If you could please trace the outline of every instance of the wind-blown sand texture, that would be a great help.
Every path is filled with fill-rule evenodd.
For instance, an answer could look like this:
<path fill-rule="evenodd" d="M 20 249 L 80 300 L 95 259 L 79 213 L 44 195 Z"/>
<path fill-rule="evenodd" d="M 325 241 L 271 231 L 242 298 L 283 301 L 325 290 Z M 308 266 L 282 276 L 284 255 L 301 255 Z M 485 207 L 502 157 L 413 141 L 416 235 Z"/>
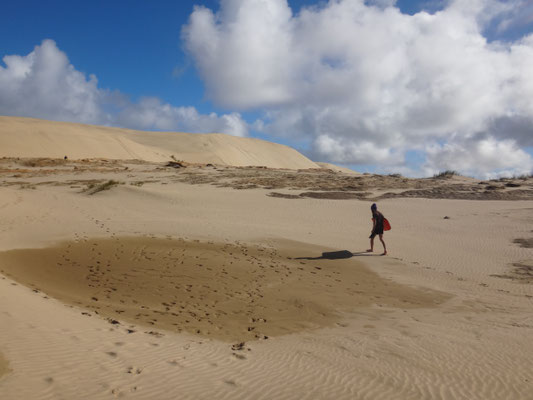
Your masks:
<path fill-rule="evenodd" d="M 291 170 L 181 163 L 92 159 L 81 160 L 0 158 L 0 394 L 2 399 L 108 399 L 113 398 L 202 399 L 530 399 L 533 391 L 532 304 L 533 179 L 527 177 L 486 182 L 456 176 L 445 179 L 408 179 L 400 176 L 356 175 L 322 169 Z M 390 255 L 381 258 L 379 240 L 374 254 L 366 253 L 371 224 L 369 206 L 374 201 L 392 224 L 392 231 L 384 233 Z"/>
<path fill-rule="evenodd" d="M 0 377 L 1 379 L 2 375 L 6 374 L 10 371 L 8 367 L 8 362 L 4 357 L 2 353 L 0 353 Z"/>

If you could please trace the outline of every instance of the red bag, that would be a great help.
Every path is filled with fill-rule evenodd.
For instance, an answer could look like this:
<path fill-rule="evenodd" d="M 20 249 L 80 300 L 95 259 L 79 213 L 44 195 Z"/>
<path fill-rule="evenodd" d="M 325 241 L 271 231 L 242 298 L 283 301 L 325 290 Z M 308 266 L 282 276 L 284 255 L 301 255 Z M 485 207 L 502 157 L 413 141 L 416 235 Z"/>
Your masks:
<path fill-rule="evenodd" d="M 384 231 L 387 231 L 391 230 L 391 226 L 389 222 L 386 218 L 384 218 L 383 225 Z"/>

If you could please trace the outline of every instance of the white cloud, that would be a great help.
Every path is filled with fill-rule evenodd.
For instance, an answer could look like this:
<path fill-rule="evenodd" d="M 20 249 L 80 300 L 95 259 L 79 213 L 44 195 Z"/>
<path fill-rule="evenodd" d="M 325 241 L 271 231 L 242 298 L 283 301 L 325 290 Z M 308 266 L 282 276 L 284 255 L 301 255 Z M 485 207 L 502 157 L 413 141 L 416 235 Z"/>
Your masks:
<path fill-rule="evenodd" d="M 197 61 L 197 65 L 206 83 L 210 95 L 226 106 L 244 108 L 283 103 L 290 99 L 286 83 L 289 78 L 290 67 L 286 63 L 291 57 L 290 9 L 283 2 L 262 0 L 243 1 L 223 0 L 220 14 L 215 16 L 210 10 L 204 7 L 196 7 L 188 27 L 182 31 L 187 46 Z"/>
<path fill-rule="evenodd" d="M 221 132 L 245 137 L 248 131 L 247 124 L 237 112 L 218 116 L 216 113 L 201 114 L 193 107 L 175 107 L 156 98 L 145 98 L 136 103 L 132 102 L 123 94 L 98 88 L 98 82 L 94 74 L 87 77 L 70 63 L 66 54 L 59 49 L 53 40 L 44 40 L 40 46 L 36 46 L 32 52 L 25 56 L 11 55 L 3 57 L 5 67 L 0 66 L 0 114 L 33 117 L 55 120 L 108 125 L 117 125 L 134 129 L 167 130 L 177 130 L 195 132 Z"/>
<path fill-rule="evenodd" d="M 159 99 L 151 97 L 141 98 L 136 104 L 131 103 L 124 107 L 120 113 L 116 116 L 116 122 L 121 126 L 130 127 L 134 127 L 145 130 L 159 130 L 168 131 L 177 130 L 191 132 L 208 132 L 212 133 L 216 132 L 229 133 L 236 136 L 247 136 L 248 127 L 246 123 L 238 113 L 225 114 L 219 117 L 216 113 L 205 114 L 201 114 L 193 107 L 176 107 L 162 103 Z"/>
<path fill-rule="evenodd" d="M 397 2 L 397 0 L 365 0 L 365 4 L 369 5 L 370 6 L 375 6 L 381 8 L 385 8 L 395 6 Z"/>
<path fill-rule="evenodd" d="M 97 78 L 92 75 L 87 79 L 85 75 L 74 68 L 69 62 L 65 54 L 59 50 L 53 40 L 44 40 L 41 46 L 36 46 L 33 52 L 26 56 L 12 55 L 3 58 L 6 68 L 0 67 L 0 113 L 7 115 L 17 115 L 51 119 L 72 120 L 83 122 L 101 121 L 107 119 L 100 106 L 103 94 L 97 87 Z"/>
<path fill-rule="evenodd" d="M 364 164 L 377 163 L 381 166 L 395 165 L 402 162 L 402 157 L 388 149 L 377 147 L 374 143 L 367 141 L 356 143 L 348 141 L 342 141 L 328 135 L 319 135 L 314 142 L 314 154 L 318 156 L 324 155 L 335 160 L 340 163 L 351 163 Z"/>
<path fill-rule="evenodd" d="M 328 161 L 346 163 L 384 163 L 404 166 L 402 154 L 411 149 L 426 150 L 430 168 L 448 168 L 450 149 L 435 144 L 445 143 L 456 149 L 467 141 L 486 140 L 506 150 L 505 155 L 531 160 L 517 145 L 525 142 L 517 137 L 511 147 L 508 141 L 515 139 L 508 127 L 520 121 L 533 119 L 533 34 L 513 43 L 489 42 L 482 34 L 487 27 L 510 13 L 514 6 L 523 6 L 524 1 L 470 0 L 453 0 L 433 14 L 421 12 L 412 16 L 403 14 L 390 1 L 332 0 L 321 7 L 304 8 L 295 16 L 285 0 L 222 0 L 219 14 L 202 7 L 193 11 L 188 25 L 183 28 L 183 38 L 207 86 L 208 95 L 220 105 L 241 110 L 264 110 L 264 117 L 253 125 L 272 135 L 305 138 L 313 143 L 313 153 Z M 474 174 L 484 174 L 491 168 L 502 169 L 496 161 L 480 151 L 453 152 L 479 158 L 479 168 L 475 163 L 453 168 Z M 520 137 L 533 136 L 533 127 L 523 127 Z M 440 150 L 444 157 L 436 157 Z"/>
<path fill-rule="evenodd" d="M 530 0 L 509 0 L 501 4 L 501 8 L 500 13 L 497 14 L 493 24 L 497 33 L 501 34 L 514 29 L 519 29 L 533 23 L 533 2 Z"/>
<path fill-rule="evenodd" d="M 529 155 L 519 148 L 514 140 L 505 140 L 499 141 L 491 138 L 478 140 L 468 140 L 461 143 L 449 143 L 442 145 L 432 145 L 427 148 L 428 159 L 424 167 L 428 176 L 443 170 L 458 170 L 485 178 L 492 178 L 500 176 L 509 176 L 525 174 L 529 174 L 533 169 L 533 161 Z"/>

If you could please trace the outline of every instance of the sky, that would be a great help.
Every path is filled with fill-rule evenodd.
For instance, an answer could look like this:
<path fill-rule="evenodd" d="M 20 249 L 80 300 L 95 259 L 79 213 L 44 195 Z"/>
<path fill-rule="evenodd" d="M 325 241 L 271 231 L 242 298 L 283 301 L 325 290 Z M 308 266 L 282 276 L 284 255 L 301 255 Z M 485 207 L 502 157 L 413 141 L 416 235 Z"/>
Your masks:
<path fill-rule="evenodd" d="M 533 0 L 204 0 L 158 1 L 125 0 L 103 1 L 7 1 L 2 2 L 0 17 L 0 114 L 148 130 L 224 133 L 263 139 L 292 146 L 313 160 L 340 164 L 361 172 L 398 173 L 411 177 L 428 176 L 447 170 L 485 179 L 533 173 Z"/>

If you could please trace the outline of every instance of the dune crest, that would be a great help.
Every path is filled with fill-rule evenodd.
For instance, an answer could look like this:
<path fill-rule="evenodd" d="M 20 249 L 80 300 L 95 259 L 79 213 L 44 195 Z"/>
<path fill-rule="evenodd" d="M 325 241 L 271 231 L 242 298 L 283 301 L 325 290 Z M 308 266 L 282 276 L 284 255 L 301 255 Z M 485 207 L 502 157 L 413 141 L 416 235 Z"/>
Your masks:
<path fill-rule="evenodd" d="M 218 133 L 204 134 L 173 132 L 150 132 L 73 123 L 49 121 L 31 118 L 0 116 L 0 157 L 40 157 L 61 158 L 66 155 L 71 159 L 94 158 L 127 159 L 161 162 L 174 158 L 192 163 L 207 163 L 237 166 L 265 166 L 271 168 L 306 169 L 319 167 L 318 165 L 294 149 L 287 146 L 252 138 L 244 138 Z"/>

